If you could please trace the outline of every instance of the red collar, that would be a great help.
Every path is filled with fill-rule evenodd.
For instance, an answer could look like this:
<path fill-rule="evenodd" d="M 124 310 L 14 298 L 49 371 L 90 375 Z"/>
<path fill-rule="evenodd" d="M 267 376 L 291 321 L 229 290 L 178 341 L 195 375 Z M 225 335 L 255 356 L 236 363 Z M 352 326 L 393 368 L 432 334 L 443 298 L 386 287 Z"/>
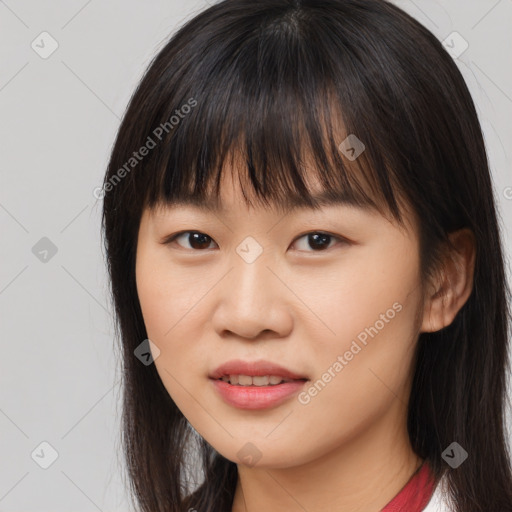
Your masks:
<path fill-rule="evenodd" d="M 380 512 L 421 512 L 431 499 L 435 487 L 433 478 L 429 466 L 425 460 L 401 490 Z"/>

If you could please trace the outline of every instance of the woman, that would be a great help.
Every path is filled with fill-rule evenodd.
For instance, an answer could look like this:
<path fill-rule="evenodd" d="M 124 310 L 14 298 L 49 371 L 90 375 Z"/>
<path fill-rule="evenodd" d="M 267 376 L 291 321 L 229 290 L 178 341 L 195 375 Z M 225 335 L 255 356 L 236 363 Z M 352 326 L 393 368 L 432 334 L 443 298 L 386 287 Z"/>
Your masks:
<path fill-rule="evenodd" d="M 509 319 L 502 248 L 484 141 L 472 98 L 452 58 L 429 31 L 396 6 L 381 0 L 224 0 L 194 17 L 182 27 L 152 61 L 131 100 L 120 127 L 104 181 L 104 224 L 105 244 L 123 356 L 124 387 L 123 440 L 134 500 L 140 511 L 211 511 L 298 510 L 507 512 L 512 510 L 512 478 L 504 431 Z"/>

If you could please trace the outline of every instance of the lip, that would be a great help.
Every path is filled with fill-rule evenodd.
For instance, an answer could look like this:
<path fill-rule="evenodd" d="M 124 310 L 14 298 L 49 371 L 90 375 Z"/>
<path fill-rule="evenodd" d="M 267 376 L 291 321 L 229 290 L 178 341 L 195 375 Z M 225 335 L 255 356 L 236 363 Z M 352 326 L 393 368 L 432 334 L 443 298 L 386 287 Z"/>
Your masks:
<path fill-rule="evenodd" d="M 286 379 L 301 380 L 309 380 L 306 376 L 298 374 L 279 365 L 266 360 L 252 361 L 245 361 L 236 359 L 238 360 L 230 360 L 216 368 L 209 377 L 213 379 L 219 379 L 225 375 L 236 375 L 259 376 L 272 375 L 281 377 Z"/>
<path fill-rule="evenodd" d="M 232 385 L 226 381 L 211 380 L 216 391 L 226 403 L 237 408 L 254 410 L 275 407 L 279 405 L 296 394 L 302 389 L 306 382 L 305 380 L 298 380 L 271 386 L 246 386 Z"/>
<path fill-rule="evenodd" d="M 309 379 L 279 365 L 263 360 L 252 362 L 237 360 L 231 360 L 221 365 L 209 376 L 215 390 L 226 403 L 237 408 L 255 410 L 276 407 L 297 393 Z M 278 385 L 256 386 L 247 386 L 233 385 L 220 379 L 225 375 L 240 375 L 257 376 L 272 375 L 294 380 L 290 382 L 284 382 Z"/>

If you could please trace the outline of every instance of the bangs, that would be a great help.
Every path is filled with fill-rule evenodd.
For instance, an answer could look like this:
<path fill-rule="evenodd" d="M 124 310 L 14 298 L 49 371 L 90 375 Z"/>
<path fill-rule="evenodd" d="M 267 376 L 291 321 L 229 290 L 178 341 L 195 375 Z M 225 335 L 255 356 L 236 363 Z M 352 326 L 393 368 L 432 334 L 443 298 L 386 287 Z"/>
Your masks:
<path fill-rule="evenodd" d="M 257 18 L 258 6 L 253 4 L 254 17 L 238 15 L 236 27 L 226 20 L 224 32 L 210 33 L 201 26 L 201 15 L 191 22 L 186 36 L 179 32 L 156 58 L 151 68 L 151 78 L 143 81 L 137 95 L 140 103 L 133 108 L 143 117 L 137 132 L 154 141 L 157 146 L 130 177 L 131 196 L 142 209 L 183 201 L 216 205 L 219 201 L 221 174 L 227 165 L 237 172 L 245 201 L 252 206 L 260 204 L 284 210 L 291 206 L 300 205 L 317 208 L 322 205 L 309 184 L 313 178 L 326 199 L 372 208 L 385 215 L 388 211 L 403 226 L 397 195 L 403 180 L 397 177 L 401 163 L 393 160 L 399 152 L 389 150 L 388 127 L 381 121 L 387 110 L 397 108 L 391 97 L 383 98 L 381 83 L 378 95 L 368 86 L 377 79 L 365 77 L 378 64 L 364 53 L 349 47 L 356 35 L 350 34 L 351 41 L 343 41 L 343 34 L 330 32 L 329 21 L 297 16 L 292 7 L 270 16 Z M 208 42 L 201 39 L 195 31 L 207 33 Z M 143 142 L 140 135 L 134 146 Z"/>
<path fill-rule="evenodd" d="M 283 210 L 298 206 L 319 208 L 325 203 L 337 202 L 373 209 L 383 214 L 387 210 L 400 219 L 391 185 L 379 181 L 379 177 L 387 178 L 387 173 L 379 175 L 369 157 L 366 144 L 354 134 L 334 127 L 340 124 L 341 115 L 319 95 L 309 104 L 283 104 L 287 95 L 284 90 L 281 95 L 272 95 L 272 103 L 264 105 L 254 96 L 241 97 L 234 92 L 224 105 L 218 104 L 199 112 L 168 141 L 168 157 L 164 164 L 154 170 L 153 179 L 149 181 L 144 206 L 149 208 L 181 202 L 199 205 L 207 204 L 214 208 L 220 208 L 220 186 L 222 174 L 229 170 L 236 173 L 246 205 L 263 206 Z M 383 190 L 390 190 L 387 198 Z M 360 151 L 358 158 L 352 157 Z"/>

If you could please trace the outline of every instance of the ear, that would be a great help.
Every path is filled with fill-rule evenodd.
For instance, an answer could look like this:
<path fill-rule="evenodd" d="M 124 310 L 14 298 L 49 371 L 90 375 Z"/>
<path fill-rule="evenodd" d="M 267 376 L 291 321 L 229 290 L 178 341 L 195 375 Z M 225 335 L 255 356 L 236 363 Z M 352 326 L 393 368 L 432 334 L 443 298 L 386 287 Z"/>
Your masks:
<path fill-rule="evenodd" d="M 420 332 L 433 332 L 438 331 L 452 323 L 456 315 L 470 296 L 473 286 L 473 282 L 476 248 L 475 238 L 473 233 L 468 227 L 448 234 L 453 248 L 448 247 L 441 269 L 438 269 L 438 276 L 434 283 L 430 284 L 424 304 L 423 319 Z"/>

